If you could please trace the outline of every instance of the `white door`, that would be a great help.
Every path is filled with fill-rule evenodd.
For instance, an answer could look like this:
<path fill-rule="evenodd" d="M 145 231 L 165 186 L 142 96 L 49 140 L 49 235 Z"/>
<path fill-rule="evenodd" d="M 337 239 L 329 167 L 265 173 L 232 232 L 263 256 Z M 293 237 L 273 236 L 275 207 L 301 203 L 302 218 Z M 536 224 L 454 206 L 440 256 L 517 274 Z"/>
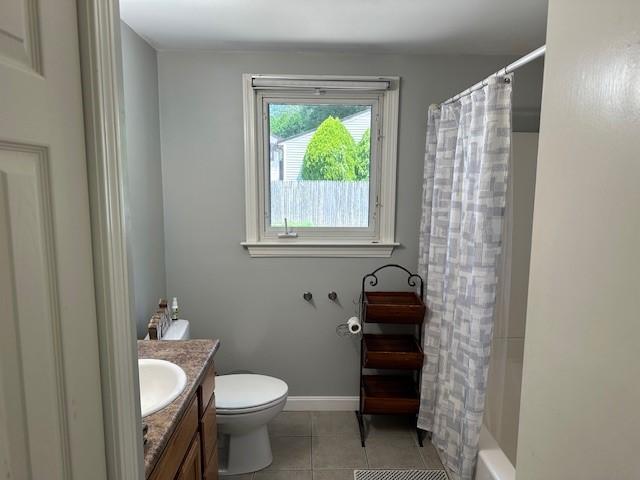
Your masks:
<path fill-rule="evenodd" d="M 106 479 L 96 320 L 92 266 L 88 190 L 85 156 L 76 8 L 75 0 L 0 0 L 0 478 L 61 480 Z"/>

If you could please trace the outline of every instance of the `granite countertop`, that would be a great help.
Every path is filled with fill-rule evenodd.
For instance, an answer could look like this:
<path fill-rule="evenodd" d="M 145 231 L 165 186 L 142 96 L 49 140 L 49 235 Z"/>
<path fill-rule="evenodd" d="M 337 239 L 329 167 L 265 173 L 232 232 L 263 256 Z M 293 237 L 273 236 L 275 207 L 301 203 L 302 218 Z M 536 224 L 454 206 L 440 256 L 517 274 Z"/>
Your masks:
<path fill-rule="evenodd" d="M 170 341 L 154 340 L 138 340 L 138 359 L 146 358 L 167 360 L 178 365 L 186 372 L 187 382 L 184 390 L 180 396 L 165 408 L 141 420 L 148 425 L 147 442 L 144 448 L 145 478 L 149 476 L 188 405 L 186 401 L 192 398 L 212 358 L 218 349 L 220 344 L 219 340 L 174 340 Z"/>

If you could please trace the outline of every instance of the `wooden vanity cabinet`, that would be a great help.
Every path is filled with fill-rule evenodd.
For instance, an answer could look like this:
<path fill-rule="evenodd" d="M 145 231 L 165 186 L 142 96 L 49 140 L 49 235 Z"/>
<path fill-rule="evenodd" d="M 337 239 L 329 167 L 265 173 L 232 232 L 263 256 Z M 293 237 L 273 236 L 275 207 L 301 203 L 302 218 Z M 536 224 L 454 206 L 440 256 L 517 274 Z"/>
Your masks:
<path fill-rule="evenodd" d="M 218 480 L 217 441 L 217 430 L 214 389 L 215 385 L 215 369 L 211 363 L 197 389 L 197 394 L 188 401 L 189 405 L 170 438 L 163 452 L 150 475 L 148 480 Z"/>

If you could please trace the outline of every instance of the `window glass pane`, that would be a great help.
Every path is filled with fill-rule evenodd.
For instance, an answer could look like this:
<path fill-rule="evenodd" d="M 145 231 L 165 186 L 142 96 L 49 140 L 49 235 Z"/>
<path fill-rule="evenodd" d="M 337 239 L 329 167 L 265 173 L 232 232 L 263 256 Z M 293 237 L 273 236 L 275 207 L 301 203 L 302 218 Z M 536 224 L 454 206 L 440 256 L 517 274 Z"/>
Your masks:
<path fill-rule="evenodd" d="M 365 228 L 369 226 L 369 185 L 371 158 L 372 105 L 334 104 L 300 104 L 268 103 L 269 123 L 270 226 L 284 228 L 285 218 L 288 225 L 298 230 L 305 227 L 330 227 Z"/>

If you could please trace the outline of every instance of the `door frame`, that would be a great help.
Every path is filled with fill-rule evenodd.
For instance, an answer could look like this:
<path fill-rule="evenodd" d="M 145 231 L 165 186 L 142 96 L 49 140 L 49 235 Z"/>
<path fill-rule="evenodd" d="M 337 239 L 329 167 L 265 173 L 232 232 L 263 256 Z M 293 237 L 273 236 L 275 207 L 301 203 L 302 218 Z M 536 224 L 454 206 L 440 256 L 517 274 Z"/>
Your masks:
<path fill-rule="evenodd" d="M 77 0 L 81 66 L 92 234 L 93 257 L 96 300 L 107 471 L 109 479 L 144 479 L 143 448 L 138 381 L 136 332 L 132 319 L 129 292 L 129 271 L 126 242 L 125 205 L 123 92 L 119 5 L 117 0 Z"/>

